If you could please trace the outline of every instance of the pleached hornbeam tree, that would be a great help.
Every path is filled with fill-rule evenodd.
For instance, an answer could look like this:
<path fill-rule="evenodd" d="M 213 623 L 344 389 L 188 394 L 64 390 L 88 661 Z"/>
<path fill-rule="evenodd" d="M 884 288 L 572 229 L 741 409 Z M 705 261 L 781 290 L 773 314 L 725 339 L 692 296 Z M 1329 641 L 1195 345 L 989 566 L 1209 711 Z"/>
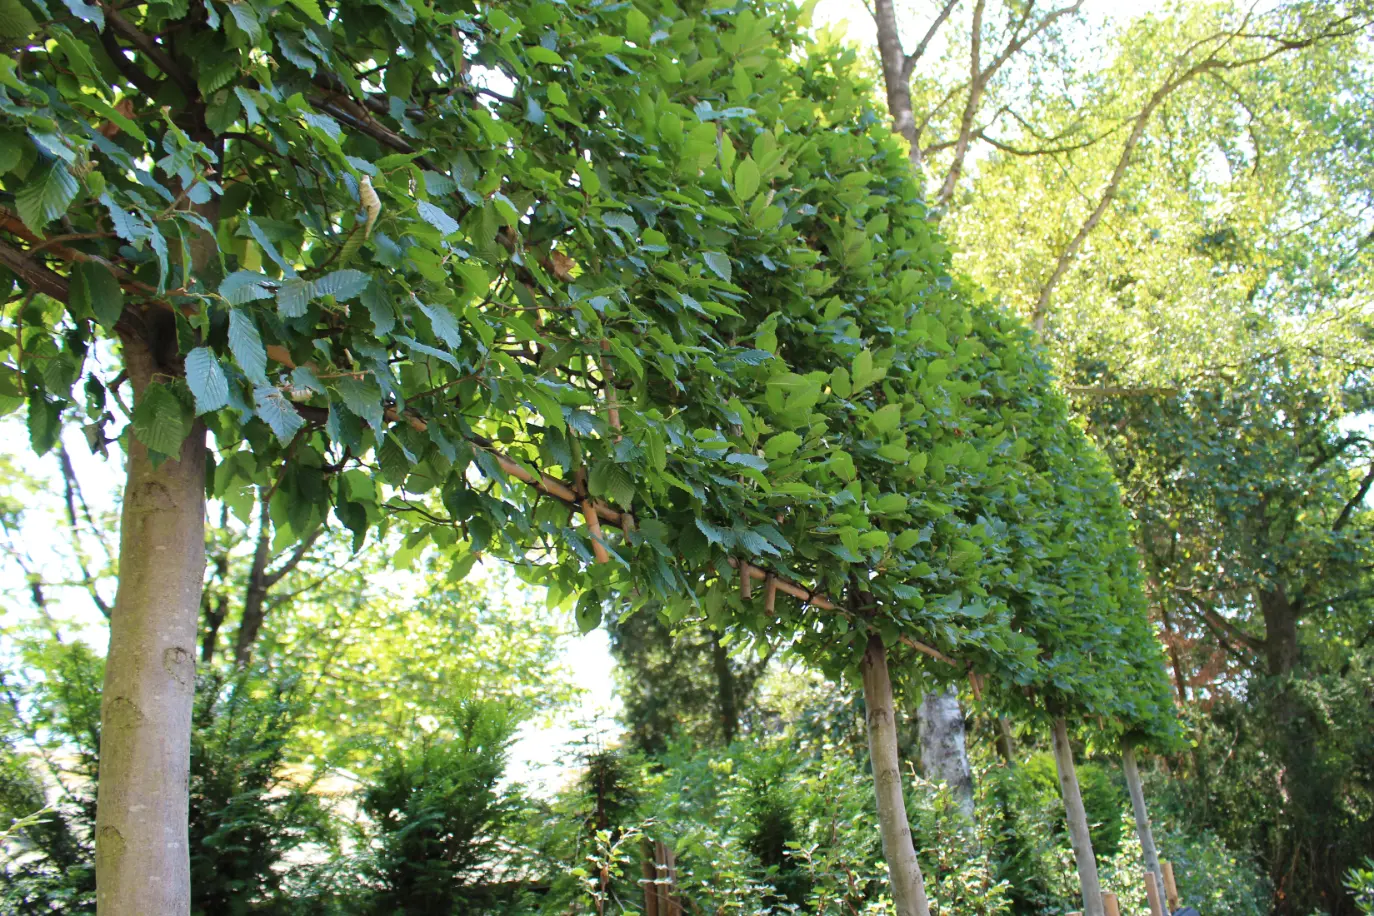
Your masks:
<path fill-rule="evenodd" d="M 0 260 L 9 292 L 1 332 L 0 409 L 24 407 L 34 448 L 50 450 L 64 423 L 82 422 L 96 448 L 122 447 L 129 477 L 105 700 L 97 864 L 101 913 L 182 916 L 189 909 L 184 776 L 202 575 L 205 498 L 263 492 L 277 550 L 339 523 L 360 543 L 375 526 L 406 522 L 408 550 L 432 545 L 461 577 L 481 553 L 511 559 L 593 628 L 611 596 L 764 640 L 787 636 L 835 676 L 884 675 L 902 691 L 958 681 L 972 668 L 1004 686 L 1054 681 L 1038 628 L 1112 613 L 1132 582 L 1113 554 L 1083 553 L 1073 569 L 1108 596 L 1101 605 L 1060 601 L 1064 533 L 1117 544 L 1125 519 L 1084 510 L 1115 498 L 1110 480 L 1054 457 L 1085 453 L 1026 331 L 958 286 L 900 144 L 880 123 L 852 49 L 811 45 L 801 12 L 787 5 L 456 3 L 253 3 L 71 7 L 56 17 L 8 24 L 23 54 L 0 58 L 0 179 L 14 207 L 0 212 Z M 1086 708 L 1119 685 L 1109 662 L 1132 649 L 1115 644 L 1063 689 Z M 917 861 L 899 842 L 891 849 L 898 911 L 925 914 Z M 883 834 L 901 838 L 901 811 L 883 803 Z M 743 598 L 740 576 L 763 587 Z"/>

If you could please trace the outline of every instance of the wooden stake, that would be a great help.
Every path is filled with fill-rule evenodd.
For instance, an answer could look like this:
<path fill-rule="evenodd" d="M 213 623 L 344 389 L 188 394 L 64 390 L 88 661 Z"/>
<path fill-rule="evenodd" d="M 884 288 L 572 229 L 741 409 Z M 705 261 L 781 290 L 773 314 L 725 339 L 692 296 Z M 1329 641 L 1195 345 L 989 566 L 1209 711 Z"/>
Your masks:
<path fill-rule="evenodd" d="M 771 574 L 767 574 L 765 581 L 765 596 L 764 603 L 765 611 L 769 614 L 775 613 L 775 607 L 777 590 L 777 578 Z"/>
<path fill-rule="evenodd" d="M 641 859 L 643 879 L 642 883 L 644 896 L 644 916 L 658 916 L 657 870 L 654 856 L 655 850 L 650 840 L 644 837 L 641 841 Z"/>
<path fill-rule="evenodd" d="M 1167 904 L 1171 913 L 1179 909 L 1180 901 L 1178 891 L 1176 886 L 1172 863 L 1166 860 L 1160 860 Z"/>
<path fill-rule="evenodd" d="M 1165 916 L 1161 899 L 1159 886 L 1156 880 L 1157 876 L 1147 869 L 1144 873 L 1147 898 L 1152 916 Z"/>
<path fill-rule="evenodd" d="M 741 599 L 748 602 L 752 597 L 752 576 L 747 570 L 747 564 L 741 563 L 740 568 L 740 587 Z"/>
<path fill-rule="evenodd" d="M 1116 894 L 1111 892 L 1104 892 L 1102 896 L 1106 916 L 1120 916 L 1120 911 L 1118 899 Z"/>

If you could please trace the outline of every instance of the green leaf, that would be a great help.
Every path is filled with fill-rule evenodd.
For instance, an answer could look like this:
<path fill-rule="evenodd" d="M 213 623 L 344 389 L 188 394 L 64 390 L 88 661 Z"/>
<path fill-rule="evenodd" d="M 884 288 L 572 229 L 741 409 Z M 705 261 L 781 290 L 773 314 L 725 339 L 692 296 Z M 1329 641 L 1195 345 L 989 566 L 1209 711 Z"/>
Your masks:
<path fill-rule="evenodd" d="M 338 380 L 337 387 L 344 404 L 350 412 L 362 419 L 375 431 L 379 433 L 384 429 L 384 412 L 381 389 L 373 382 L 348 378 Z"/>
<path fill-rule="evenodd" d="M 422 219 L 439 231 L 442 236 L 447 237 L 460 231 L 459 223 L 442 209 L 426 201 L 417 201 L 417 209 Z"/>
<path fill-rule="evenodd" d="M 153 382 L 148 385 L 133 412 L 133 430 L 138 439 L 150 450 L 167 456 L 179 455 L 182 443 L 190 432 L 192 421 L 191 413 L 171 389 L 161 382 Z"/>
<path fill-rule="evenodd" d="M 792 455 L 801 445 L 804 439 L 798 433 L 791 431 L 784 431 L 769 438 L 764 447 L 765 456 L 771 460 L 786 455 Z"/>
<path fill-rule="evenodd" d="M 277 293 L 277 299 L 278 311 L 283 317 L 292 318 L 302 317 L 306 314 L 309 301 L 313 298 L 314 284 L 310 281 L 298 278 L 291 278 L 283 281 Z"/>
<path fill-rule="evenodd" d="M 99 325 L 108 330 L 112 328 L 122 315 L 125 295 L 116 278 L 102 265 L 92 262 L 80 262 L 72 267 L 70 290 L 71 304 L 78 313 L 84 311 L 93 316 Z"/>
<path fill-rule="evenodd" d="M 264 275 L 253 271 L 240 270 L 232 273 L 221 282 L 217 293 L 230 305 L 239 305 L 258 300 L 272 298 L 276 283 Z"/>
<path fill-rule="evenodd" d="M 885 434 L 895 431 L 901 422 L 901 406 L 897 404 L 887 404 L 873 413 L 869 419 L 868 424 L 876 433 Z"/>
<path fill-rule="evenodd" d="M 286 444 L 304 424 L 304 420 L 296 409 L 280 390 L 270 385 L 257 387 L 254 392 L 256 414 L 267 423 L 282 444 Z"/>
<path fill-rule="evenodd" d="M 339 303 L 358 297 L 367 287 L 370 281 L 370 276 L 362 271 L 351 269 L 345 269 L 332 272 L 314 281 L 314 296 L 333 296 Z"/>
<path fill-rule="evenodd" d="M 197 347 L 190 351 L 185 360 L 186 380 L 195 398 L 197 416 L 223 408 L 229 401 L 228 383 L 222 368 L 213 353 L 205 347 Z"/>
<path fill-rule="evenodd" d="M 436 338 L 440 340 L 453 350 L 458 350 L 462 344 L 462 334 L 458 324 L 451 312 L 444 305 L 432 305 L 420 304 L 419 308 L 429 319 Z"/>
<path fill-rule="evenodd" d="M 585 592 L 579 599 L 575 608 L 575 617 L 580 633 L 584 635 L 595 629 L 600 625 L 602 618 L 602 603 L 596 594 L 592 592 Z"/>
<path fill-rule="evenodd" d="M 320 25 L 326 25 L 326 20 L 320 7 L 317 0 L 288 0 L 295 6 L 307 15 L 311 20 Z"/>
<path fill-rule="evenodd" d="M 256 325 L 251 315 L 241 309 L 231 309 L 229 319 L 229 346 L 235 360 L 248 378 L 256 386 L 260 387 L 268 384 L 266 373 L 266 352 Z"/>
<path fill-rule="evenodd" d="M 749 201 L 757 193 L 760 183 L 760 171 L 752 156 L 747 156 L 738 163 L 734 178 L 734 188 L 737 199 L 742 203 Z"/>
<path fill-rule="evenodd" d="M 704 261 L 709 269 L 723 280 L 730 283 L 732 277 L 732 266 L 729 257 L 722 252 L 714 251 L 705 251 L 702 255 Z"/>
<path fill-rule="evenodd" d="M 46 225 L 64 215 L 80 188 L 79 182 L 63 162 L 55 160 L 36 175 L 31 175 L 22 182 L 15 193 L 15 207 L 21 219 L 31 231 L 41 234 Z"/>

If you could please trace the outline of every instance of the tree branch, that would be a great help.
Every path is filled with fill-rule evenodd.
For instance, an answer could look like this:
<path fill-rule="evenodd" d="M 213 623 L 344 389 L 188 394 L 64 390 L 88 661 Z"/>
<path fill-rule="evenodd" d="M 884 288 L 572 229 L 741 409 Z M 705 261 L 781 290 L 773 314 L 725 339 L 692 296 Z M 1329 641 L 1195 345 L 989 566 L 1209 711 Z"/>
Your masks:
<path fill-rule="evenodd" d="M 905 57 L 902 69 L 902 77 L 905 82 L 909 82 L 916 65 L 923 56 L 933 38 L 958 4 L 960 0 L 948 0 L 913 52 Z"/>
<path fill-rule="evenodd" d="M 1374 484 L 1374 463 L 1371 463 L 1356 492 L 1345 505 L 1331 529 L 1333 533 L 1341 531 L 1351 519 L 1356 508 L 1363 503 Z"/>

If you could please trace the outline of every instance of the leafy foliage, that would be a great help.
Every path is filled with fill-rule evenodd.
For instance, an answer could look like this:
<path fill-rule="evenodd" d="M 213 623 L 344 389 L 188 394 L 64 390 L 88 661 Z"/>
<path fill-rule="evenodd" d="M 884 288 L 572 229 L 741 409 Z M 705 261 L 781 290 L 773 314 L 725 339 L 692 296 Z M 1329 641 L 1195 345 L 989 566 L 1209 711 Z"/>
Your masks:
<path fill-rule="evenodd" d="M 478 8 L 344 3 L 323 18 L 311 4 L 150 9 L 92 26 L 52 19 L 39 27 L 53 42 L 5 71 L 4 124 L 25 138 L 12 181 L 60 171 L 80 189 L 50 199 L 138 302 L 124 305 L 123 335 L 136 312 L 174 331 L 177 354 L 135 406 L 132 434 L 165 456 L 190 426 L 189 387 L 218 445 L 215 496 L 254 484 L 271 490 L 279 541 L 305 537 L 332 515 L 359 539 L 398 512 L 459 565 L 481 552 L 516 560 L 525 576 L 563 598 L 620 595 L 771 639 L 805 632 L 808 650 L 832 672 L 850 667 L 871 631 L 928 642 L 1003 681 L 1008 704 L 1035 696 L 1165 733 L 1168 710 L 1144 624 L 1116 492 L 1067 416 L 1026 333 L 955 285 L 899 146 L 879 124 L 853 52 L 804 37 L 805 14 L 789 7 L 573 6 L 536 1 Z M 38 446 L 83 370 L 93 391 L 115 378 L 85 356 L 100 329 L 61 303 L 61 276 L 78 257 L 50 247 L 18 280 L 44 293 L 24 307 L 24 352 L 68 354 L 61 385 L 26 362 L 24 390 Z M 756 563 L 848 605 L 842 609 L 740 602 L 728 557 Z M 624 531 L 576 525 L 562 505 L 510 478 L 511 468 L 534 469 L 634 520 Z M 166 52 L 110 53 L 106 39 L 190 27 Z"/>

